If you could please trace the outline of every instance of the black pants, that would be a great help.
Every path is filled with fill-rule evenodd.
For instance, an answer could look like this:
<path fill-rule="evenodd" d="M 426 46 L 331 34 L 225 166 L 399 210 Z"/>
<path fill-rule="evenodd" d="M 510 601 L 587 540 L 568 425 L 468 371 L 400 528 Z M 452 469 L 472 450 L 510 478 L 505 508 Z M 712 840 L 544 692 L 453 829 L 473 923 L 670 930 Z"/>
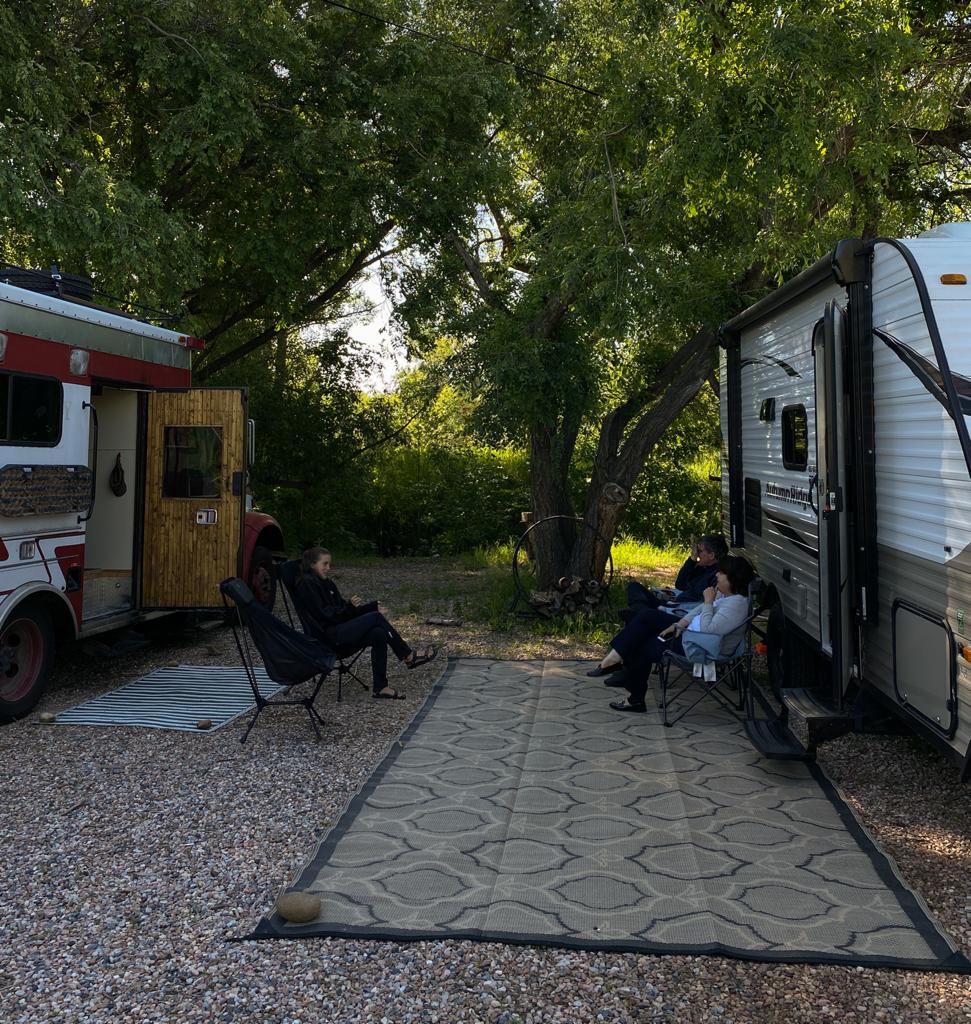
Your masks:
<path fill-rule="evenodd" d="M 631 703 L 641 703 L 645 699 L 649 678 L 654 664 L 659 662 L 664 651 L 670 650 L 683 655 L 683 649 L 679 636 L 666 641 L 658 639 L 658 633 L 672 625 L 678 619 L 664 609 L 647 607 L 641 604 L 634 616 L 614 638 L 610 646 L 623 658 L 625 686 L 629 692 Z"/>
<path fill-rule="evenodd" d="M 372 686 L 374 694 L 387 687 L 387 649 L 389 645 L 400 661 L 411 653 L 411 649 L 381 612 L 368 612 L 346 622 L 330 627 L 323 632 L 323 641 L 333 648 L 340 657 L 348 656 L 366 648 L 371 647 Z"/>
<path fill-rule="evenodd" d="M 626 593 L 627 595 L 627 604 L 633 609 L 638 609 L 643 607 L 656 608 L 661 605 L 661 601 L 652 593 L 640 583 L 632 580 L 628 584 Z"/>

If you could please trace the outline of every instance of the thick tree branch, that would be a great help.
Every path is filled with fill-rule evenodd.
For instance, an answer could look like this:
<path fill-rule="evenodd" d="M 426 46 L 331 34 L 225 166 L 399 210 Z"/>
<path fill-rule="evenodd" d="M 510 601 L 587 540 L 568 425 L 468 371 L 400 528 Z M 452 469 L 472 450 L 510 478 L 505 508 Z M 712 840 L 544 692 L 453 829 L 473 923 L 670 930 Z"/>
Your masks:
<path fill-rule="evenodd" d="M 273 326 L 267 328 L 248 341 L 202 366 L 197 376 L 204 379 L 232 364 L 269 342 L 283 330 L 291 329 L 294 321 L 305 322 L 341 294 L 367 264 L 368 259 L 395 225 L 393 221 L 387 220 L 376 228 L 376 234 L 365 247 L 361 249 L 342 274 L 318 295 L 303 305 L 298 314 L 288 317 L 289 324 L 285 327 Z"/>
<path fill-rule="evenodd" d="M 480 264 L 457 235 L 452 233 L 449 237 L 451 244 L 462 260 L 478 292 L 486 303 L 497 310 L 508 313 L 508 308 L 502 299 L 495 291 L 486 278 Z"/>

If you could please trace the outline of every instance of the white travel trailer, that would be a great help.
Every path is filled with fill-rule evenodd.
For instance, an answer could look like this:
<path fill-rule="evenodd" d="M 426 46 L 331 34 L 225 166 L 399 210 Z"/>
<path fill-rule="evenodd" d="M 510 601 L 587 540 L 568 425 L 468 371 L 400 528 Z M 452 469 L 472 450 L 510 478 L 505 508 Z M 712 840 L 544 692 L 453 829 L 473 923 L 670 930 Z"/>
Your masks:
<path fill-rule="evenodd" d="M 281 529 L 271 517 L 247 508 L 246 477 L 253 450 L 245 389 L 190 388 L 190 354 L 202 341 L 92 305 L 89 281 L 71 276 L 6 268 L 0 271 L 0 722 L 24 715 L 38 702 L 47 676 L 53 644 L 122 627 L 167 610 L 222 608 L 218 582 L 226 576 L 243 575 L 266 604 L 273 601 L 272 551 L 283 547 Z M 76 291 L 65 292 L 66 279 Z"/>
<path fill-rule="evenodd" d="M 721 327 L 723 520 L 733 546 L 749 557 L 777 599 L 767 633 L 771 681 L 784 706 L 780 718 L 749 721 L 749 736 L 770 756 L 797 756 L 803 752 L 786 726 L 789 714 L 807 724 L 811 754 L 817 741 L 859 724 L 869 708 L 888 707 L 951 754 L 967 779 L 971 766 L 971 223 L 942 225 L 913 239 L 844 240 L 831 254 Z"/>

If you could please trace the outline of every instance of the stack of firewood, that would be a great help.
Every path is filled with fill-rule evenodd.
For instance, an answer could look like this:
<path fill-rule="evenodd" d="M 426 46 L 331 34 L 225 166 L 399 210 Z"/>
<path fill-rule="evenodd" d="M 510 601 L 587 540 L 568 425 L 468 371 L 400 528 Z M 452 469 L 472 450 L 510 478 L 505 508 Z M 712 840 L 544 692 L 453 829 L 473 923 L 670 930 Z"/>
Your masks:
<path fill-rule="evenodd" d="M 534 590 L 530 592 L 529 603 L 537 613 L 544 617 L 551 618 L 573 614 L 582 610 L 592 610 L 601 604 L 608 592 L 605 584 L 596 580 L 586 580 L 575 577 L 562 577 L 548 589 L 540 591 Z"/>

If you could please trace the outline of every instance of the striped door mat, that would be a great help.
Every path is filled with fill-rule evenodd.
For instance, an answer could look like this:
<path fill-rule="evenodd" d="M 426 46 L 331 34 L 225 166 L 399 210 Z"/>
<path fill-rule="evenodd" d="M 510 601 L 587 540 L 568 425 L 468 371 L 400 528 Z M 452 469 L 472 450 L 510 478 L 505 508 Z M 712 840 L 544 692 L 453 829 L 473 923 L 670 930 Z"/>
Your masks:
<path fill-rule="evenodd" d="M 225 726 L 255 706 L 253 692 L 242 667 L 181 665 L 165 667 L 58 714 L 55 721 L 59 724 L 82 725 L 123 725 L 199 732 L 198 721 L 208 719 L 212 724 L 206 732 Z M 284 688 L 269 679 L 264 669 L 255 668 L 261 694 L 268 699 Z"/>

